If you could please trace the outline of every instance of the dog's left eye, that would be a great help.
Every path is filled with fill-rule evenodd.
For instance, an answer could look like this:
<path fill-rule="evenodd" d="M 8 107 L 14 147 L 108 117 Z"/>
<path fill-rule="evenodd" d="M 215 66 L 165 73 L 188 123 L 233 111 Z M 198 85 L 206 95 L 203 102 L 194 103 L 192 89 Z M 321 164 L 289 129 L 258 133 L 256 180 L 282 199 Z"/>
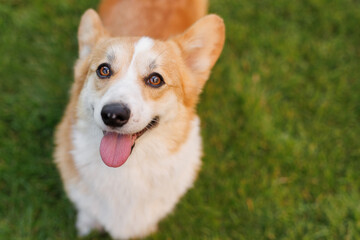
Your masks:
<path fill-rule="evenodd" d="M 148 77 L 145 78 L 145 83 L 150 86 L 155 88 L 159 88 L 160 87 L 165 83 L 162 76 L 158 73 L 154 72 L 155 73 L 151 73 Z"/>
<path fill-rule="evenodd" d="M 97 74 L 99 78 L 110 78 L 112 74 L 111 68 L 109 64 L 105 63 L 104 63 L 100 65 L 99 65 L 96 71 Z"/>

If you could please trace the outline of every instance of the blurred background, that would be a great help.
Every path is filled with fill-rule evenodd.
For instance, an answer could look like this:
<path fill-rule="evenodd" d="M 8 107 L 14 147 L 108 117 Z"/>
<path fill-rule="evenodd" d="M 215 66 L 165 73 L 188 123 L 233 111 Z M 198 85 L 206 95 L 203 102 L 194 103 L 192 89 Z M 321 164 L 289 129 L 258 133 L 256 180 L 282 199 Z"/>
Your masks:
<path fill-rule="evenodd" d="M 225 48 L 204 90 L 198 108 L 202 121 L 202 133 L 204 144 L 203 168 L 195 185 L 181 201 L 174 212 L 161 222 L 158 232 L 148 239 L 360 239 L 360 23 L 360 0 L 210 0 L 209 11 L 224 18 L 227 30 Z M 77 56 L 76 32 L 80 17 L 87 8 L 96 8 L 99 0 L 31 0 L 0 0 L 0 239 L 76 239 L 75 211 L 64 193 L 59 175 L 52 160 L 54 128 L 60 119 L 68 99 L 68 91 L 73 79 L 73 65 Z M 84 239 L 110 239 L 107 235 L 94 233 Z"/>

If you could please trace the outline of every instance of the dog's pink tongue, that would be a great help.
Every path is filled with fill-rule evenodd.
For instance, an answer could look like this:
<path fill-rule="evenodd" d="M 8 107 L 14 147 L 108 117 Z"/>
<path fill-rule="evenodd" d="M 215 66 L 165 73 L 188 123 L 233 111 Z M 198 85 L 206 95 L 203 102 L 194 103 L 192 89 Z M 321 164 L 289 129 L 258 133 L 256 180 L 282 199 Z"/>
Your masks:
<path fill-rule="evenodd" d="M 101 141 L 100 148 L 100 154 L 103 161 L 107 166 L 112 167 L 119 167 L 125 163 L 131 153 L 131 149 L 134 143 L 135 139 L 130 135 L 124 135 L 111 132 L 107 132 L 104 136 Z"/>

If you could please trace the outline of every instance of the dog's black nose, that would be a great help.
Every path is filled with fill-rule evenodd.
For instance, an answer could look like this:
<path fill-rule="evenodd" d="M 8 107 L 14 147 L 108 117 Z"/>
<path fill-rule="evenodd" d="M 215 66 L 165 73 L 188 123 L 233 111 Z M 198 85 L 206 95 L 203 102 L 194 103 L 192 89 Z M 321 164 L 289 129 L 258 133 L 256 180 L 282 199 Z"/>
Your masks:
<path fill-rule="evenodd" d="M 109 104 L 104 106 L 102 109 L 101 114 L 103 121 L 107 126 L 114 127 L 120 127 L 127 123 L 130 117 L 130 110 L 126 105 L 117 103 L 112 103 L 114 104 Z"/>

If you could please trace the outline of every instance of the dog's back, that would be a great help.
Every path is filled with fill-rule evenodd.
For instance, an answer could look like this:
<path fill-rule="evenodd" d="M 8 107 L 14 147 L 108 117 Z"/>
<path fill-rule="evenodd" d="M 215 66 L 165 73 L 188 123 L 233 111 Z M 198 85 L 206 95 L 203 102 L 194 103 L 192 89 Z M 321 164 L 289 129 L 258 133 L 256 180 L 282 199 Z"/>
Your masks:
<path fill-rule="evenodd" d="M 112 36 L 147 36 L 158 39 L 166 39 L 174 35 L 181 33 L 194 23 L 196 21 L 206 14 L 207 10 L 207 0 L 136 0 L 103 0 L 99 7 L 99 13 L 105 27 L 109 31 Z"/>

